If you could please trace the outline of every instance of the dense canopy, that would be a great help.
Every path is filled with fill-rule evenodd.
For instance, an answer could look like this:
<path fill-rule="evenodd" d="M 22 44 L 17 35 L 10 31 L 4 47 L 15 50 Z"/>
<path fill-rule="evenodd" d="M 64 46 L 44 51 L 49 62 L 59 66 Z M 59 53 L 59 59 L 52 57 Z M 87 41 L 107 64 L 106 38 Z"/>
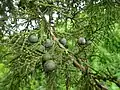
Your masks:
<path fill-rule="evenodd" d="M 1 0 L 0 3 L 0 90 L 119 90 L 120 86 L 120 0 Z"/>

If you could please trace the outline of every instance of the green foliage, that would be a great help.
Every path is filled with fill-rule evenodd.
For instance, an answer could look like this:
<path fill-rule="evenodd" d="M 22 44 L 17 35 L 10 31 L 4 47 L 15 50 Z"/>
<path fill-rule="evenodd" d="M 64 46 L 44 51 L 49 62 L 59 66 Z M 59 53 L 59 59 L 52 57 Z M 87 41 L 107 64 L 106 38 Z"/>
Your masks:
<path fill-rule="evenodd" d="M 9 70 L 9 68 L 8 68 L 2 63 L 0 63 L 0 79 L 1 79 L 6 75 Z"/>
<path fill-rule="evenodd" d="M 85 0 L 50 0 L 52 1 L 46 0 L 20 0 L 16 6 L 10 0 L 0 1 L 3 5 L 3 7 L 0 3 L 1 8 L 0 27 L 1 31 L 0 32 L 0 78 L 0 90 L 98 90 L 101 88 L 107 88 L 111 90 L 113 89 L 117 90 L 120 86 L 119 82 L 120 62 L 119 63 L 120 55 L 120 46 L 119 48 L 120 40 L 119 21 L 120 13 L 119 2 L 116 0 L 116 2 L 106 0 L 93 0 L 89 1 Z M 8 8 L 9 15 L 7 15 L 5 8 L 8 3 L 10 1 Z M 58 17 L 54 20 L 53 14 L 57 13 Z M 46 19 L 45 15 L 49 16 L 49 20 Z M 103 85 L 101 85 L 101 81 L 106 83 Z M 53 21 L 54 26 L 50 24 Z M 58 39 L 62 37 L 62 41 Z M 50 70 L 48 73 L 44 71 Z M 81 4 L 84 4 L 82 8 Z M 21 29 L 22 26 L 25 29 Z M 38 36 L 33 36 L 33 34 L 36 35 Z M 79 37 L 84 37 L 82 39 Z M 81 43 L 85 45 L 80 45 Z"/>

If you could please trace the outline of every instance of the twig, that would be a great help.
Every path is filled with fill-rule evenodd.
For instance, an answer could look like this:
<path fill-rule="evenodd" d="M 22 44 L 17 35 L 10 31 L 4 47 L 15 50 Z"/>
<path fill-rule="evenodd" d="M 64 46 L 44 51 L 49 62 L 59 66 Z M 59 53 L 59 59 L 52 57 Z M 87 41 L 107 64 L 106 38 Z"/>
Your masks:
<path fill-rule="evenodd" d="M 97 86 L 103 90 L 108 90 L 108 88 L 102 85 L 93 77 L 94 80 Z"/>

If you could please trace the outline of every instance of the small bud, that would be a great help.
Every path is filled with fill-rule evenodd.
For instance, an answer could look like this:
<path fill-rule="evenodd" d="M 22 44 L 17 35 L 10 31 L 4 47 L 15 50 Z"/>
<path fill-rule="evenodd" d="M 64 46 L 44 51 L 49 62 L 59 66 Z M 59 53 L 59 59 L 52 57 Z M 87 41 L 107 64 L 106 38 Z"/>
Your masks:
<path fill-rule="evenodd" d="M 44 64 L 44 68 L 45 72 L 53 71 L 56 67 L 56 65 L 54 61 L 52 60 L 48 60 L 50 61 L 46 61 Z"/>
<path fill-rule="evenodd" d="M 59 40 L 61 44 L 63 44 L 65 46 L 67 41 L 65 40 L 67 39 L 63 38 Z"/>
<path fill-rule="evenodd" d="M 82 45 L 86 44 L 86 42 L 85 38 L 81 37 L 80 37 L 78 41 L 79 44 Z"/>
<path fill-rule="evenodd" d="M 52 46 L 53 44 L 52 40 L 48 39 L 47 39 L 44 45 L 47 49 L 48 48 Z"/>
<path fill-rule="evenodd" d="M 28 38 L 29 42 L 34 43 L 38 42 L 38 36 L 34 35 L 30 35 Z"/>

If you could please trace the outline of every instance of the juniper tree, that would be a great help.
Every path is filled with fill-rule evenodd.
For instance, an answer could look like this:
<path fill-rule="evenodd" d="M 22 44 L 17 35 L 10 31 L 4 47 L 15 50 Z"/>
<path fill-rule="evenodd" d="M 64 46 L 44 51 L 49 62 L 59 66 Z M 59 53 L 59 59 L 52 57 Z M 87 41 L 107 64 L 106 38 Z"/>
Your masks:
<path fill-rule="evenodd" d="M 1 80 L 0 85 L 0 90 L 41 90 L 40 86 L 48 90 L 69 90 L 72 88 L 76 90 L 98 90 L 103 89 L 108 90 L 109 86 L 102 85 L 101 82 L 105 82 L 114 83 L 120 88 L 119 77 L 119 72 L 120 64 L 119 60 L 120 50 L 119 46 L 120 42 L 119 40 L 120 38 L 119 27 L 120 7 L 119 9 L 120 2 L 117 0 L 43 0 L 21 0 L 18 2 L 10 0 L 0 1 L 1 11 L 0 16 L 1 22 L 0 20 L 1 26 L 0 24 L 1 29 L 0 33 L 1 37 L 1 48 L 4 47 L 8 48 L 4 54 L 1 49 L 1 53 L 3 53 L 2 62 L 7 66 L 9 70 L 6 76 Z M 48 60 L 54 62 L 56 68 L 53 69 L 49 72 L 45 72 L 45 63 L 48 61 L 44 61 L 43 58 L 46 53 L 50 53 L 51 58 Z M 78 41 L 80 37 L 84 37 L 85 41 L 91 41 L 90 45 L 86 43 L 82 45 L 79 45 Z M 31 40 L 29 36 L 34 34 L 37 35 L 37 42 L 33 43 L 29 42 Z M 67 46 L 64 46 L 58 39 L 62 37 L 67 40 Z M 53 42 L 49 42 L 49 47 L 45 47 L 46 43 L 46 40 L 50 40 Z M 51 69 L 54 64 L 47 63 Z M 43 46 L 45 51 L 41 51 L 41 46 Z M 7 60 L 7 63 L 4 63 L 4 60 Z M 54 16 L 57 15 L 57 17 Z M 7 39 L 4 38 L 7 37 Z"/>

